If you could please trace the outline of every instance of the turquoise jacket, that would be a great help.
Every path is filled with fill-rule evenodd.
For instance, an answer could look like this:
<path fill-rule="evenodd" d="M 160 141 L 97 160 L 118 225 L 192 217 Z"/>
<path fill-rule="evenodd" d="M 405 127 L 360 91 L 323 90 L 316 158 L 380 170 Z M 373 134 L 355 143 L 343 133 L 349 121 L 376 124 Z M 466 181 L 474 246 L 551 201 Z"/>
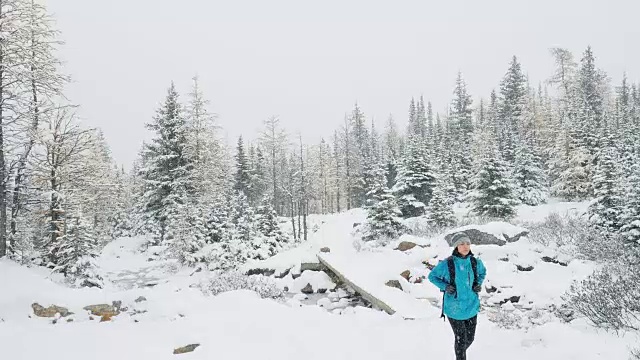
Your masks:
<path fill-rule="evenodd" d="M 472 290 L 474 276 L 471 263 L 470 256 L 462 257 L 454 252 L 453 258 L 456 271 L 455 273 L 456 293 L 452 294 L 445 293 L 444 298 L 443 310 L 444 314 L 450 318 L 457 320 L 465 320 L 476 316 L 480 309 L 479 295 Z M 450 281 L 449 270 L 446 260 L 440 262 L 430 273 L 428 277 L 430 282 L 437 286 L 443 292 Z M 477 257 L 477 268 L 478 284 L 482 285 L 486 275 L 486 269 L 482 261 Z"/>

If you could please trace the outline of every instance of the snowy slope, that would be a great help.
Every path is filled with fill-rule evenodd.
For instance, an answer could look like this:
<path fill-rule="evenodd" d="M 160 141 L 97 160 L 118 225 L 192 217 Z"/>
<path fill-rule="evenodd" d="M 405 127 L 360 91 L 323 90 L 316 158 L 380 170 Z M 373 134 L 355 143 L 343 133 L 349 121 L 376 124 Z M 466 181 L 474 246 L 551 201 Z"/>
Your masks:
<path fill-rule="evenodd" d="M 188 359 L 372 359 L 451 359 L 453 339 L 449 326 L 436 316 L 410 321 L 360 306 L 336 315 L 314 305 L 306 306 L 260 299 L 254 292 L 234 291 L 213 297 L 205 295 L 195 286 L 209 275 L 179 268 L 171 261 L 148 261 L 154 250 L 138 252 L 142 239 L 118 239 L 105 248 L 98 262 L 109 285 L 105 290 L 71 289 L 59 284 L 46 270 L 22 267 L 6 260 L 0 261 L 0 343 L 3 359 L 137 359 L 174 359 L 173 348 L 193 343 L 201 344 L 193 353 L 179 356 Z M 477 340 L 469 350 L 469 359 L 627 359 L 629 347 L 640 340 L 632 334 L 617 335 L 596 330 L 580 318 L 568 324 L 553 316 L 540 325 L 517 329 L 503 329 L 491 320 L 490 295 L 483 294 L 486 309 L 479 317 Z M 325 246 L 373 282 L 398 278 L 398 271 L 409 269 L 415 278 L 427 273 L 422 260 L 436 261 L 451 251 L 442 236 L 421 240 L 429 246 L 415 248 L 404 253 L 393 249 L 394 245 L 375 251 L 355 252 L 350 235 L 354 222 L 362 221 L 364 214 L 359 210 L 343 214 L 319 217 L 312 220 L 319 225 L 309 242 L 266 261 L 284 268 L 313 257 Z M 554 303 L 573 278 L 585 276 L 593 268 L 592 264 L 570 261 L 567 267 L 540 261 L 542 255 L 557 255 L 558 250 L 545 248 L 525 240 L 502 247 L 488 246 L 473 248 L 487 264 L 490 282 L 495 286 L 513 290 L 541 308 Z M 91 319 L 82 306 L 100 303 L 109 303 L 119 299 L 129 310 L 104 323 Z M 74 312 L 73 322 L 59 321 L 53 325 L 50 319 L 32 317 L 31 306 L 34 301 L 46 306 L 53 304 L 67 307 Z M 410 296 L 437 299 L 440 295 L 429 284 L 403 284 Z M 517 271 L 517 265 L 534 265 L 534 270 L 527 272 Z M 145 296 L 146 301 L 134 302 L 140 296 Z"/>

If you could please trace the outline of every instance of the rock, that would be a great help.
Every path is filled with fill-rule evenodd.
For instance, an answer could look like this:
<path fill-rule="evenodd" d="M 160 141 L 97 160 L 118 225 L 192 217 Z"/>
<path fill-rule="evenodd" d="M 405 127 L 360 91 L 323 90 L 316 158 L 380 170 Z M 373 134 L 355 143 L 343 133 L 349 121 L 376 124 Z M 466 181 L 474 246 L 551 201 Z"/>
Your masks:
<path fill-rule="evenodd" d="M 280 278 L 280 279 L 285 277 L 290 273 L 291 269 L 286 269 L 286 270 L 280 273 L 275 275 L 276 278 Z"/>
<path fill-rule="evenodd" d="M 497 292 L 498 289 L 496 287 L 492 286 L 488 287 L 485 287 L 486 292 L 488 293 L 492 293 Z"/>
<path fill-rule="evenodd" d="M 326 293 L 327 289 L 323 288 L 321 288 L 317 290 L 317 292 L 322 294 Z"/>
<path fill-rule="evenodd" d="M 355 223 L 353 223 L 353 228 L 359 227 L 358 226 L 362 223 L 357 222 Z"/>
<path fill-rule="evenodd" d="M 526 272 L 531 271 L 535 268 L 532 266 L 530 266 L 524 267 L 520 265 L 516 265 L 517 269 L 520 271 L 524 271 Z"/>
<path fill-rule="evenodd" d="M 512 296 L 510 297 L 505 299 L 499 302 L 499 305 L 502 305 L 508 303 L 513 303 L 511 304 L 519 303 L 521 297 L 519 296 Z"/>
<path fill-rule="evenodd" d="M 308 283 L 302 290 L 301 288 L 301 292 L 305 294 L 312 294 L 314 292 L 312 287 L 310 283 Z"/>
<path fill-rule="evenodd" d="M 521 238 L 529 234 L 529 230 L 504 222 L 491 222 L 485 225 L 471 225 L 456 229 L 445 235 L 445 239 L 450 246 L 452 245 L 451 239 L 456 232 L 463 232 L 470 238 L 473 245 L 497 245 L 502 246 L 508 243 L 517 241 Z M 498 230 L 502 234 L 497 235 Z"/>
<path fill-rule="evenodd" d="M 424 261 L 421 263 L 425 265 L 427 269 L 432 270 L 434 269 L 436 265 L 432 264 L 427 261 Z"/>
<path fill-rule="evenodd" d="M 405 278 L 408 282 L 410 278 L 410 270 L 406 270 L 404 271 L 399 275 Z"/>
<path fill-rule="evenodd" d="M 143 296 L 141 296 L 136 299 L 135 300 L 136 304 L 137 303 L 143 302 L 148 300 Z"/>
<path fill-rule="evenodd" d="M 330 253 L 330 248 L 328 247 L 324 247 L 320 249 L 320 252 L 325 253 Z"/>
<path fill-rule="evenodd" d="M 119 311 L 123 308 L 121 308 L 122 304 L 122 301 L 113 301 L 112 303 L 113 307 Z"/>
<path fill-rule="evenodd" d="M 116 316 L 120 313 L 119 309 L 113 305 L 105 304 L 98 304 L 96 305 L 90 305 L 83 308 L 85 310 L 90 311 L 92 315 L 103 317 L 103 316 L 108 315 L 109 317 Z"/>
<path fill-rule="evenodd" d="M 270 276 L 274 274 L 276 270 L 272 269 L 261 268 L 257 268 L 255 269 L 251 269 L 246 272 L 246 275 L 250 276 L 253 275 L 259 275 Z"/>
<path fill-rule="evenodd" d="M 568 264 L 560 261 L 554 258 L 548 257 L 549 256 L 545 256 L 541 258 L 541 260 L 548 263 L 552 263 L 557 264 L 563 266 L 568 266 Z"/>
<path fill-rule="evenodd" d="M 192 352 L 198 347 L 201 345 L 199 344 L 190 344 L 188 345 L 174 349 L 173 354 L 182 354 Z"/>
<path fill-rule="evenodd" d="M 72 322 L 75 320 L 72 318 L 70 318 L 66 320 L 68 323 Z"/>
<path fill-rule="evenodd" d="M 93 316 L 89 316 L 89 320 L 94 320 L 94 317 Z"/>
<path fill-rule="evenodd" d="M 101 316 L 100 322 L 107 322 L 111 321 L 111 318 L 116 315 L 110 314 L 105 314 Z"/>
<path fill-rule="evenodd" d="M 385 283 L 386 287 L 387 286 L 396 288 L 402 290 L 402 287 L 399 281 L 397 280 L 390 280 Z"/>
<path fill-rule="evenodd" d="M 55 317 L 59 313 L 61 317 L 65 317 L 72 314 L 68 309 L 60 306 L 52 305 L 46 308 L 37 303 L 33 303 L 31 306 L 35 315 L 39 317 Z"/>
<path fill-rule="evenodd" d="M 505 258 L 507 257 L 503 258 L 499 258 L 498 260 L 500 261 L 507 262 L 509 261 L 509 258 Z"/>
<path fill-rule="evenodd" d="M 301 263 L 300 269 L 300 273 L 308 270 L 313 271 L 323 271 L 326 269 L 325 266 L 320 263 L 311 262 L 309 263 Z"/>
<path fill-rule="evenodd" d="M 416 244 L 412 242 L 408 241 L 401 241 L 398 246 L 395 250 L 404 251 L 402 252 L 407 251 L 416 247 Z"/>

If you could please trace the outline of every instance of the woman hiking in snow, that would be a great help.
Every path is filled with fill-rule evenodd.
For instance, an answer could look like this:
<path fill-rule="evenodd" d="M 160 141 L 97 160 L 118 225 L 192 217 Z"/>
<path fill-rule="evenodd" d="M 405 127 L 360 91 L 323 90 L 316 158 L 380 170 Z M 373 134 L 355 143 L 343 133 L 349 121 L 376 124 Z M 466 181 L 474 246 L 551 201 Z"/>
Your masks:
<path fill-rule="evenodd" d="M 454 249 L 452 256 L 441 262 L 431 271 L 428 278 L 435 285 L 443 292 L 443 313 L 442 317 L 447 316 L 455 336 L 455 343 L 454 347 L 456 360 L 466 360 L 466 351 L 474 341 L 477 322 L 477 315 L 480 308 L 479 293 L 486 275 L 486 268 L 480 259 L 475 258 L 470 249 L 471 240 L 464 232 L 455 233 L 451 240 Z"/>

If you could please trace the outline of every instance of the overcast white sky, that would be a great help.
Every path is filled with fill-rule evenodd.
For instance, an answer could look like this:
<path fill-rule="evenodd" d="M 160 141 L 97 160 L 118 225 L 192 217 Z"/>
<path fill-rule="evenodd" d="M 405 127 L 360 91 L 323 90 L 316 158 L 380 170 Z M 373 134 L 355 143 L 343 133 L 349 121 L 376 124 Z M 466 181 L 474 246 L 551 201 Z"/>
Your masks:
<path fill-rule="evenodd" d="M 66 43 L 60 55 L 66 63 L 65 71 L 74 77 L 67 93 L 73 102 L 81 105 L 80 115 L 89 125 L 102 127 L 117 162 L 128 168 L 137 155 L 142 140 L 151 138 L 143 123 L 149 122 L 172 79 L 185 96 L 195 73 L 200 76 L 202 87 L 231 142 L 239 135 L 254 138 L 265 118 L 277 114 L 291 133 L 301 131 L 306 141 L 319 141 L 320 136 L 329 136 L 357 100 L 367 116 L 374 118 L 381 128 L 390 112 L 400 124 L 405 124 L 409 98 L 422 95 L 433 102 L 435 111 L 444 111 L 450 99 L 457 70 L 463 71 L 476 104 L 480 96 L 486 97 L 502 78 L 512 55 L 517 55 L 534 83 L 548 78 L 553 65 L 547 49 L 556 45 L 571 49 L 578 59 L 587 44 L 593 47 L 599 65 L 618 83 L 624 70 L 632 81 L 640 80 L 639 34 L 640 0 L 495 0 L 439 1 L 417 0 L 328 0 L 320 1 L 286 0 L 179 0 L 47 0 L 48 8 L 53 12 Z"/>

